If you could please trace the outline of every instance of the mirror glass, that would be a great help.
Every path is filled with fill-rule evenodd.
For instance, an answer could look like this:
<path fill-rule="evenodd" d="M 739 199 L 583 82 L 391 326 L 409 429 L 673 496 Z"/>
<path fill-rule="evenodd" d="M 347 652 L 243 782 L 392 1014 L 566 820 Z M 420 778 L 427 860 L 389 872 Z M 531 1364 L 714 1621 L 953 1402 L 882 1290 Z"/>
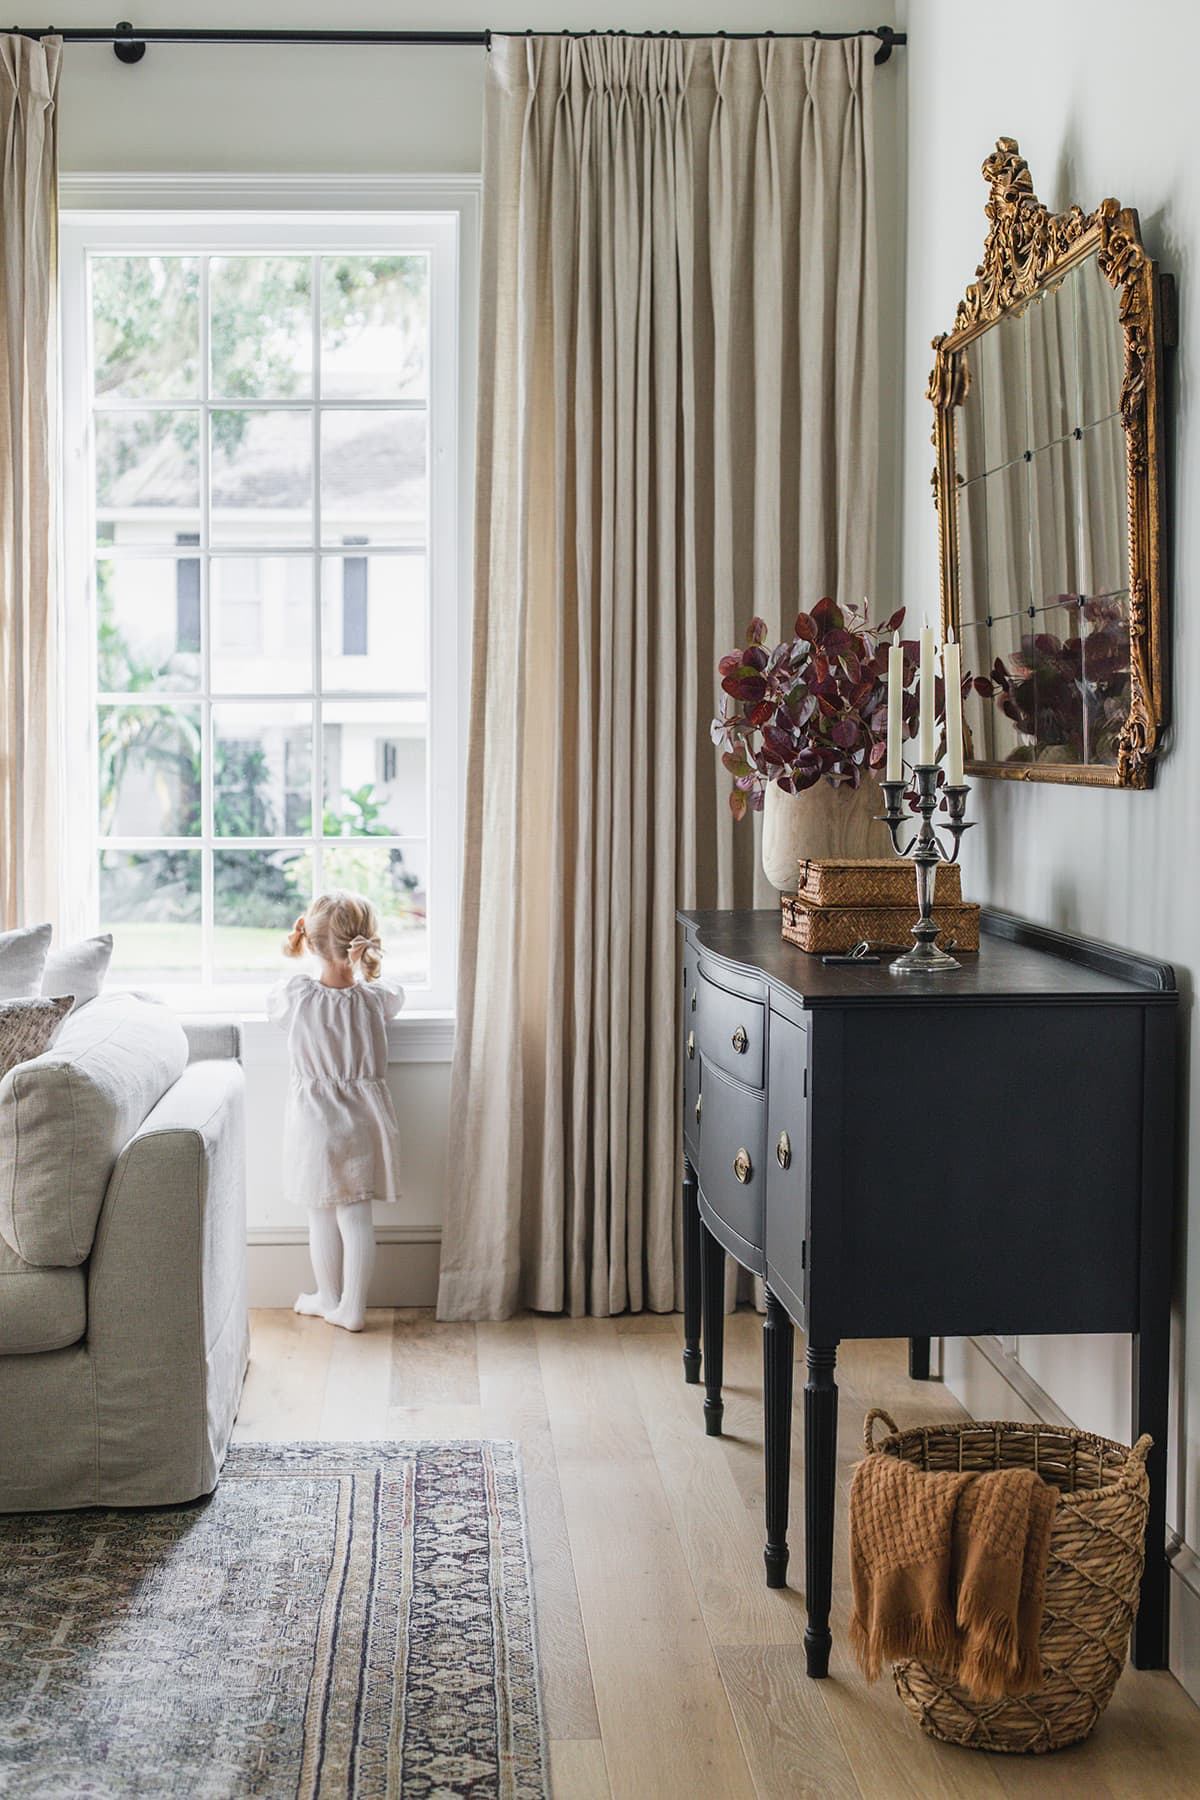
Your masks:
<path fill-rule="evenodd" d="M 1129 569 L 1130 563 L 1127 444 L 1119 407 L 1126 360 L 1118 297 L 1092 253 L 999 318 L 958 350 L 962 398 L 954 416 L 958 565 L 958 609 L 966 670 L 993 683 L 992 698 L 973 692 L 966 704 L 974 759 L 989 762 L 1115 766 L 1118 737 L 1130 709 Z"/>

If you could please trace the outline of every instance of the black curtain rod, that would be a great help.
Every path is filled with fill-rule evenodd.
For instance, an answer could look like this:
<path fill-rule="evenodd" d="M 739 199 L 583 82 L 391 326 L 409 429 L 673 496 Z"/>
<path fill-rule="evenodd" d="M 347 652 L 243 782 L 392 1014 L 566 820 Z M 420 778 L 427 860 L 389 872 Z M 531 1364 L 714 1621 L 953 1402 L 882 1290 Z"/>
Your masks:
<path fill-rule="evenodd" d="M 533 35 L 527 31 L 505 34 L 483 31 L 263 30 L 240 30 L 172 28 L 137 31 L 129 21 L 121 21 L 113 29 L 0 27 L 0 35 L 20 35 L 36 40 L 57 35 L 66 43 L 111 45 L 118 59 L 127 65 L 142 61 L 148 44 L 275 45 L 469 46 L 489 49 L 493 35 Z M 544 35 L 571 37 L 612 36 L 616 37 L 671 38 L 689 41 L 725 38 L 739 40 L 766 38 L 828 40 L 873 37 L 879 40 L 875 64 L 887 63 L 894 47 L 906 45 L 908 35 L 887 25 L 853 31 L 766 32 L 596 31 L 566 31 Z"/>

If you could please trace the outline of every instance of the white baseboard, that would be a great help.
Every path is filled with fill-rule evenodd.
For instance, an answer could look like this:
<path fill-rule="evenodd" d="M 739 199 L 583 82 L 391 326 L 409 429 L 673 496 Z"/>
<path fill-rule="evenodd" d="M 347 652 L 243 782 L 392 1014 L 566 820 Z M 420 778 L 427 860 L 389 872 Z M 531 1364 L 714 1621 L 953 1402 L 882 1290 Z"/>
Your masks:
<path fill-rule="evenodd" d="M 1193 1702 L 1200 1706 L 1200 1559 L 1195 1550 L 1177 1538 L 1174 1545 L 1168 1552 L 1171 1576 L 1169 1594 L 1169 1667 Z"/>
<path fill-rule="evenodd" d="M 371 1307 L 426 1307 L 436 1305 L 440 1251 L 440 1231 L 430 1227 L 386 1228 L 378 1230 L 376 1261 L 368 1297 Z M 312 1275 L 304 1230 L 283 1229 L 251 1231 L 247 1251 L 249 1305 L 253 1308 L 290 1308 L 298 1294 L 312 1287 Z"/>
<path fill-rule="evenodd" d="M 976 1419 L 1035 1419 L 1068 1427 L 1073 1423 L 996 1337 L 946 1338 L 942 1346 L 943 1382 Z M 1167 1550 L 1170 1567 L 1169 1614 L 1169 1668 L 1190 1698 L 1200 1707 L 1200 1554 L 1176 1537 Z"/>
<path fill-rule="evenodd" d="M 1074 1424 L 996 1336 L 971 1338 L 945 1338 L 942 1343 L 942 1379 L 974 1418 L 1020 1420 L 1030 1418 L 1066 1427 Z"/>

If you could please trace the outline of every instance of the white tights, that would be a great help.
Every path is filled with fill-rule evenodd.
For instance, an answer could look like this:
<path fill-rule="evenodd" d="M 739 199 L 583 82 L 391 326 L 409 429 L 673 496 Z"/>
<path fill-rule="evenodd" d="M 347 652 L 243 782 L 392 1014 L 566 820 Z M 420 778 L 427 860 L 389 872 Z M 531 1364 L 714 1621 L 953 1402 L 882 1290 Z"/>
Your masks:
<path fill-rule="evenodd" d="M 362 1331 L 365 1321 L 368 1288 L 374 1262 L 375 1244 L 371 1202 L 367 1202 L 309 1209 L 310 1256 L 317 1285 L 315 1293 L 299 1295 L 294 1308 L 298 1313 L 323 1316 L 328 1321 L 351 1331 Z"/>

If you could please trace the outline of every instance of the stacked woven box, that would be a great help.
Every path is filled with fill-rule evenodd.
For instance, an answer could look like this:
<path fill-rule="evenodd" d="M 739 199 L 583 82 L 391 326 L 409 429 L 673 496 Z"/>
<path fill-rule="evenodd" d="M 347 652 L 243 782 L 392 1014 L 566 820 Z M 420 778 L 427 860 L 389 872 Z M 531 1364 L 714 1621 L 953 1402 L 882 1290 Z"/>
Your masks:
<path fill-rule="evenodd" d="M 813 953 L 843 953 L 864 940 L 881 948 L 904 948 L 912 945 L 911 928 L 918 914 L 914 866 L 905 858 L 881 859 L 813 859 L 800 864 L 797 893 L 781 896 L 783 939 Z M 979 907 L 962 900 L 959 865 L 947 863 L 938 869 L 933 916 L 939 927 L 938 947 L 977 952 L 979 944 Z"/>

